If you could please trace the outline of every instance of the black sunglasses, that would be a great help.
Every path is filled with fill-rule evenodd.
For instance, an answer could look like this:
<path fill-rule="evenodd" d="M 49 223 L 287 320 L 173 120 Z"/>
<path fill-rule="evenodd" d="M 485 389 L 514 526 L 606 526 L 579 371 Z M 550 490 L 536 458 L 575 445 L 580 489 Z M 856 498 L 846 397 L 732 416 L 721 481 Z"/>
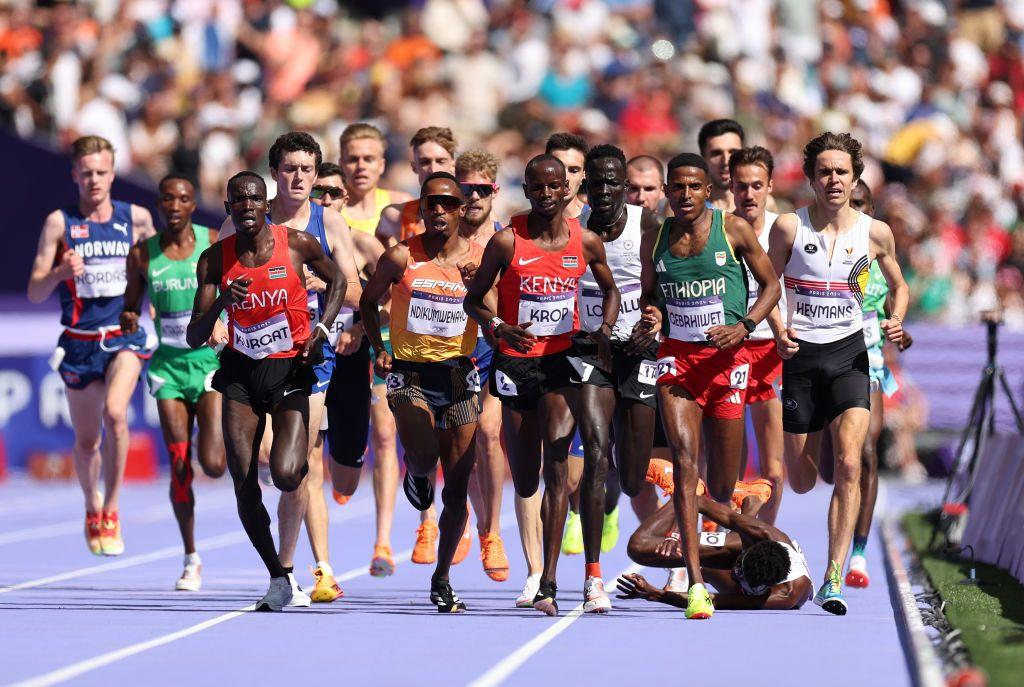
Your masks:
<path fill-rule="evenodd" d="M 427 196 L 422 200 L 426 203 L 425 208 L 429 210 L 439 205 L 446 212 L 452 212 L 463 206 L 463 201 L 456 197 L 448 195 L 437 194 Z"/>
<path fill-rule="evenodd" d="M 329 194 L 334 199 L 340 198 L 344 195 L 344 191 L 340 187 L 332 186 L 317 185 L 312 187 L 310 194 L 310 197 L 314 199 L 319 199 Z"/>
<path fill-rule="evenodd" d="M 488 197 L 498 190 L 498 186 L 494 183 L 459 183 L 462 192 L 465 197 L 471 196 L 475 191 L 481 199 Z"/>

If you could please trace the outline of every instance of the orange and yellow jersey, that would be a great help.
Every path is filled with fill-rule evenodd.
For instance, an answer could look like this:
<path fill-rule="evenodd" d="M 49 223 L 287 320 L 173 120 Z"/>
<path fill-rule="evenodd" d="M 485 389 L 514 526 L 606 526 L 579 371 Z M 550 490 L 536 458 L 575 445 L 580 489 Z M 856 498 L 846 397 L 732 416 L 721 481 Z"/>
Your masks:
<path fill-rule="evenodd" d="M 411 362 L 437 362 L 472 354 L 477 342 L 477 323 L 466 315 L 463 304 L 467 291 L 458 267 L 441 267 L 427 256 L 423 248 L 421 236 L 414 236 L 403 242 L 409 247 L 409 258 L 401 280 L 392 287 L 390 334 L 395 359 Z M 469 241 L 469 250 L 465 260 L 479 264 L 483 254 L 483 247 Z"/>
<path fill-rule="evenodd" d="M 391 204 L 391 191 L 378 188 L 374 190 L 374 210 L 372 214 L 365 218 L 356 218 L 351 215 L 351 211 L 347 208 L 343 209 L 341 214 L 351 229 L 364 232 L 373 235 L 375 231 L 384 208 Z"/>

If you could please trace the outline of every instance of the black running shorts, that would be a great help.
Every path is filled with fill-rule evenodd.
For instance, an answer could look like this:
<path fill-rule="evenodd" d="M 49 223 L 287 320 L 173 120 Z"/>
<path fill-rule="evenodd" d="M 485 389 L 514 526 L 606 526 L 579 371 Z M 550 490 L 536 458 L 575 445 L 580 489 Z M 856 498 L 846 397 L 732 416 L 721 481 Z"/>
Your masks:
<path fill-rule="evenodd" d="M 572 386 L 578 386 L 581 382 L 576 366 L 582 364 L 577 361 L 575 365 L 569 359 L 576 357 L 572 348 L 565 351 L 538 357 L 515 357 L 506 355 L 499 350 L 494 353 L 490 383 L 491 394 L 499 399 L 505 407 L 518 411 L 535 410 L 542 395 Z"/>
<path fill-rule="evenodd" d="M 328 426 L 326 432 L 330 454 L 333 460 L 340 465 L 355 468 L 362 468 L 369 436 L 371 382 L 369 344 L 365 337 L 358 351 L 348 356 L 336 355 L 333 375 L 326 394 L 325 405 L 328 418 Z"/>
<path fill-rule="evenodd" d="M 394 359 L 391 371 L 386 378 L 387 397 L 389 405 L 393 412 L 401 405 L 408 403 L 428 407 L 434 417 L 435 428 L 446 429 L 477 422 L 480 410 L 478 394 L 480 389 L 478 370 L 469 357 L 459 357 L 450 360 L 435 362 L 411 362 Z"/>
<path fill-rule="evenodd" d="M 223 394 L 226 399 L 249 405 L 257 414 L 266 414 L 287 395 L 294 393 L 309 396 L 317 377 L 311 364 L 302 362 L 299 356 L 287 358 L 266 358 L 255 360 L 230 348 L 225 348 L 220 355 L 220 368 L 213 376 L 212 387 Z"/>
<path fill-rule="evenodd" d="M 626 352 L 626 341 L 612 341 L 612 368 L 610 372 L 603 370 L 598 364 L 597 345 L 586 335 L 574 338 L 574 344 L 578 358 L 582 363 L 577 372 L 583 384 L 615 389 L 617 399 L 627 399 L 640 402 L 652 408 L 657 408 L 656 394 L 658 342 L 654 342 L 648 349 L 638 356 Z"/>
<path fill-rule="evenodd" d="M 792 358 L 783 362 L 782 384 L 783 426 L 786 433 L 801 434 L 820 431 L 829 422 L 849 408 L 870 408 L 869 363 L 862 332 L 858 331 L 846 338 L 825 344 L 797 341 L 801 350 Z"/>

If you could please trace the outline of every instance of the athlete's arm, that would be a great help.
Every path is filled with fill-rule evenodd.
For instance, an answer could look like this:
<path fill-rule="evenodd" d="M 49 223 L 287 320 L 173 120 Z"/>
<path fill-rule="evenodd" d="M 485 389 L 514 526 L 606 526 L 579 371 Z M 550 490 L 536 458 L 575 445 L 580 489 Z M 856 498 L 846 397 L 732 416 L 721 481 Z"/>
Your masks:
<path fill-rule="evenodd" d="M 63 239 L 65 228 L 63 213 L 57 209 L 47 217 L 41 231 L 36 254 L 27 288 L 27 299 L 33 303 L 40 303 L 47 299 L 59 283 L 84 273 L 84 261 L 73 249 L 64 251 L 58 264 L 54 264 L 57 250 Z"/>
<path fill-rule="evenodd" d="M 485 301 L 487 294 L 493 287 L 500 271 L 508 267 L 513 257 L 515 236 L 513 231 L 502 231 L 494 234 L 486 246 L 480 263 L 473 278 L 467 286 L 467 294 L 464 300 L 464 308 L 469 316 L 476 320 L 479 325 L 492 333 L 497 340 L 504 339 L 511 347 L 520 352 L 527 353 L 535 344 L 536 336 L 527 330 L 533 323 L 501 323 L 491 332 L 490 327 L 491 321 L 497 317 L 494 309 Z"/>
<path fill-rule="evenodd" d="M 364 232 L 358 231 L 350 232 L 355 250 L 358 251 L 364 263 L 363 271 L 367 277 L 372 276 L 376 268 L 377 263 L 384 252 L 384 246 L 377 240 Z"/>
<path fill-rule="evenodd" d="M 799 223 L 799 219 L 795 213 L 788 213 L 779 216 L 771 228 L 769 234 L 769 243 L 768 256 L 777 275 L 782 277 L 788 264 Z M 784 359 L 789 359 L 799 351 L 799 345 L 793 341 L 794 334 L 780 316 L 780 320 L 769 319 L 769 323 L 776 337 L 777 349 L 780 356 Z"/>
<path fill-rule="evenodd" d="M 636 354 L 648 348 L 656 339 L 662 323 L 662 317 L 660 309 L 656 306 L 651 298 L 645 299 L 642 293 L 641 298 L 641 320 L 635 325 L 627 346 L 628 352 Z M 639 248 L 641 260 L 641 287 L 644 291 L 645 277 L 653 282 L 655 290 L 657 283 L 653 260 L 644 259 L 644 256 L 652 256 L 661 224 L 655 215 L 650 210 L 643 208 L 641 214 L 641 244 Z"/>
<path fill-rule="evenodd" d="M 905 316 L 909 299 L 909 289 L 903 277 L 901 269 L 896 258 L 895 243 L 891 229 L 887 224 L 878 220 L 872 220 L 870 230 L 870 250 L 889 286 L 889 292 L 891 299 L 891 310 L 888 318 L 881 323 L 881 327 L 890 341 L 898 345 L 903 342 L 902 321 Z"/>
<path fill-rule="evenodd" d="M 246 297 L 251 280 L 247 279 L 233 280 L 228 289 L 218 294 L 221 277 L 221 244 L 214 244 L 200 255 L 196 269 L 198 286 L 194 300 L 193 310 L 186 332 L 186 341 L 191 348 L 198 349 L 210 339 L 221 312 L 230 304 L 242 302 Z"/>
<path fill-rule="evenodd" d="M 133 230 L 133 243 L 137 243 L 146 239 L 156 234 L 156 232 L 151 213 L 147 209 L 133 204 L 130 207 Z"/>
<path fill-rule="evenodd" d="M 324 328 L 330 329 L 344 301 L 347 286 L 336 263 L 326 255 L 318 240 L 307 232 L 288 229 L 289 246 L 297 255 L 300 261 L 294 268 L 301 275 L 303 265 L 309 265 L 326 283 L 325 301 L 321 317 L 322 327 L 318 325 L 312 330 L 301 354 L 303 359 L 309 359 L 311 355 L 318 356 L 323 343 L 327 338 L 327 333 Z"/>
<path fill-rule="evenodd" d="M 382 210 L 375 233 L 376 238 L 381 244 L 385 248 L 397 242 L 401 234 L 401 215 L 402 203 L 392 203 Z"/>
<path fill-rule="evenodd" d="M 123 307 L 119 322 L 122 331 L 126 333 L 134 333 L 138 328 L 138 321 L 141 308 L 143 294 L 146 284 L 146 276 L 148 264 L 148 252 L 144 243 L 136 243 L 130 250 L 126 260 L 126 276 L 127 282 L 124 294 Z"/>
<path fill-rule="evenodd" d="M 590 267 L 596 283 L 603 292 L 603 322 L 590 336 L 598 344 L 598 359 L 607 371 L 612 366 L 610 337 L 619 313 L 621 296 L 608 266 L 603 242 L 597 234 L 589 230 L 584 230 L 582 235 L 584 258 Z"/>
<path fill-rule="evenodd" d="M 323 216 L 326 236 L 332 253 L 332 257 L 337 266 L 346 285 L 344 305 L 355 309 L 359 306 L 360 294 L 362 289 L 354 257 L 355 251 L 351 230 L 339 212 L 325 212 Z"/>
<path fill-rule="evenodd" d="M 409 252 L 408 245 L 397 244 L 387 250 L 378 261 L 376 270 L 363 289 L 359 304 L 361 317 L 365 332 L 375 353 L 375 370 L 378 376 L 385 377 L 391 370 L 392 358 L 385 348 L 381 331 L 381 324 L 378 303 L 389 292 L 390 288 L 402 278 L 408 264 Z"/>
<path fill-rule="evenodd" d="M 728 506 L 717 502 L 705 496 L 699 496 L 697 499 L 698 513 L 726 528 L 739 534 L 744 544 L 749 545 L 761 541 L 782 539 L 780 531 L 764 522 L 734 511 Z"/>
<path fill-rule="evenodd" d="M 751 225 L 737 215 L 726 216 L 725 228 L 729 239 L 738 255 L 749 268 L 759 287 L 759 295 L 746 315 L 757 324 L 776 311 L 776 307 L 781 296 L 781 289 L 778 276 L 774 269 L 771 261 L 761 246 Z M 747 333 L 744 328 L 743 335 L 746 339 Z"/>

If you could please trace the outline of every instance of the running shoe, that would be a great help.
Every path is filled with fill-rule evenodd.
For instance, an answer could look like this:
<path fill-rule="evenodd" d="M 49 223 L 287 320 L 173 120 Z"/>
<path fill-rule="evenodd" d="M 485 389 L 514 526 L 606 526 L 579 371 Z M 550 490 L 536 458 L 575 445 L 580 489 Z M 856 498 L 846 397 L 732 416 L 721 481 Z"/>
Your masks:
<path fill-rule="evenodd" d="M 333 575 L 333 570 L 328 566 L 320 566 L 311 570 L 315 581 L 314 589 L 310 597 L 312 602 L 323 603 L 330 603 L 342 597 L 345 594 L 336 581 Z"/>
<path fill-rule="evenodd" d="M 582 553 L 584 549 L 582 535 L 581 519 L 578 513 L 570 510 L 567 517 L 564 530 L 561 550 L 563 554 L 570 555 L 577 555 Z"/>
<path fill-rule="evenodd" d="M 668 578 L 663 589 L 666 591 L 681 593 L 685 593 L 688 588 L 688 570 L 684 567 L 678 568 L 670 568 L 668 571 Z"/>
<path fill-rule="evenodd" d="M 695 584 L 689 588 L 688 601 L 685 613 L 686 619 L 709 619 L 713 616 L 714 608 L 712 600 L 710 595 L 703 584 Z"/>
<path fill-rule="evenodd" d="M 292 601 L 292 586 L 289 581 L 288 577 L 277 577 L 271 579 L 268 590 L 264 597 L 256 604 L 255 610 L 261 612 L 280 611 Z"/>
<path fill-rule="evenodd" d="M 337 491 L 332 489 L 333 500 L 339 505 L 343 505 L 347 504 L 351 497 L 350 495 L 345 495 Z"/>
<path fill-rule="evenodd" d="M 260 462 L 258 465 L 258 480 L 264 487 L 275 487 L 269 464 Z"/>
<path fill-rule="evenodd" d="M 736 482 L 731 500 L 733 509 L 737 511 L 741 511 L 744 500 L 750 496 L 759 500 L 764 504 L 770 500 L 772 495 L 772 484 L 768 479 L 759 478 L 749 482 L 741 481 Z"/>
<path fill-rule="evenodd" d="M 703 532 L 716 532 L 720 529 L 717 523 L 703 516 L 701 526 Z"/>
<path fill-rule="evenodd" d="M 201 588 L 201 563 L 198 558 L 186 555 L 184 562 L 184 568 L 181 576 L 177 581 L 175 585 L 175 591 L 181 591 L 198 592 Z"/>
<path fill-rule="evenodd" d="M 608 613 L 612 608 L 610 600 L 604 588 L 602 577 L 586 577 L 583 594 L 584 600 L 583 613 Z"/>
<path fill-rule="evenodd" d="M 407 469 L 403 481 L 403 490 L 408 500 L 413 507 L 422 512 L 428 510 L 433 503 L 434 497 L 434 488 L 427 477 L 416 477 Z"/>
<path fill-rule="evenodd" d="M 507 581 L 509 574 L 509 562 L 503 546 L 503 540 L 499 534 L 487 534 L 480 537 L 480 557 L 485 573 L 493 580 L 499 582 Z"/>
<path fill-rule="evenodd" d="M 617 505 L 611 513 L 606 513 L 604 517 L 603 524 L 601 542 L 601 548 L 602 552 L 607 553 L 614 549 L 619 539 L 619 508 Z"/>
<path fill-rule="evenodd" d="M 386 577 L 394 574 L 396 565 L 392 553 L 391 547 L 386 545 L 375 545 L 369 571 L 371 576 L 376 577 Z"/>
<path fill-rule="evenodd" d="M 290 607 L 300 607 L 305 608 L 311 606 L 311 599 L 299 585 L 293 573 L 288 573 L 285 579 L 289 582 L 291 589 L 291 599 L 285 604 Z"/>
<path fill-rule="evenodd" d="M 841 616 L 847 613 L 848 607 L 842 595 L 841 588 L 841 570 L 835 561 L 831 560 L 828 577 L 819 589 L 814 598 L 814 603 L 830 613 Z"/>
<path fill-rule="evenodd" d="M 430 601 L 435 604 L 439 613 L 458 613 L 465 612 L 467 607 L 459 598 L 452 588 L 448 581 L 431 581 Z"/>
<path fill-rule="evenodd" d="M 411 561 L 416 564 L 434 564 L 437 558 L 436 549 L 439 532 L 437 524 L 431 520 L 427 520 L 422 523 L 416 531 L 417 537 L 411 557 Z"/>
<path fill-rule="evenodd" d="M 91 513 L 87 512 L 85 520 L 85 536 L 89 550 L 93 554 L 98 556 L 103 555 L 101 542 L 102 522 L 102 518 L 100 513 Z"/>
<path fill-rule="evenodd" d="M 521 608 L 528 608 L 532 607 L 534 598 L 538 595 L 541 575 L 537 573 L 528 576 L 522 592 L 515 602 L 516 607 Z"/>
<path fill-rule="evenodd" d="M 845 584 L 850 587 L 859 588 L 865 588 L 869 586 L 869 576 L 866 569 L 866 558 L 861 555 L 856 555 L 850 557 L 849 568 L 845 578 Z"/>
<path fill-rule="evenodd" d="M 559 613 L 556 599 L 557 590 L 557 586 L 554 581 L 540 581 L 538 592 L 534 598 L 532 604 L 533 608 L 549 616 L 555 616 Z"/>
<path fill-rule="evenodd" d="M 118 513 L 117 511 L 104 511 L 102 515 L 102 519 L 100 531 L 100 543 L 103 555 L 108 556 L 117 556 L 123 554 L 125 548 L 122 537 Z"/>
<path fill-rule="evenodd" d="M 467 525 L 459 542 L 452 560 L 452 565 L 456 565 L 462 562 L 467 556 L 471 549 L 472 537 L 470 532 L 468 518 L 467 520 Z"/>
<path fill-rule="evenodd" d="M 671 462 L 663 459 L 655 458 L 651 458 L 649 464 L 646 476 L 646 481 L 656 486 L 662 490 L 664 497 L 670 497 L 674 492 L 673 468 Z"/>

